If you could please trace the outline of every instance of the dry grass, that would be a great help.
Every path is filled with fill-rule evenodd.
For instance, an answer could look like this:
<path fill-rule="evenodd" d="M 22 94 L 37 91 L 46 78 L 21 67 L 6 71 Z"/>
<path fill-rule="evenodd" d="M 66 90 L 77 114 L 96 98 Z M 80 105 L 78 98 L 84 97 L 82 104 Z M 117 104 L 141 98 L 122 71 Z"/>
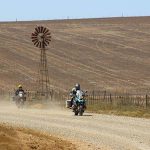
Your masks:
<path fill-rule="evenodd" d="M 145 109 L 145 108 L 133 106 L 114 106 L 110 104 L 99 104 L 97 105 L 92 105 L 88 106 L 88 111 L 91 112 L 102 114 L 110 114 L 108 115 L 112 114 L 120 116 L 138 117 L 143 118 L 150 118 L 150 108 Z"/>
<path fill-rule="evenodd" d="M 35 87 L 35 82 L 37 78 L 38 62 L 40 53 L 39 49 L 35 48 L 32 43 L 30 37 L 31 33 L 33 32 L 36 25 L 42 25 L 48 27 L 52 33 L 52 41 L 50 47 L 48 48 L 47 55 L 49 66 L 50 79 L 52 87 L 66 90 L 71 88 L 76 82 L 80 82 L 84 89 L 108 89 L 124 88 L 133 89 L 137 88 L 142 89 L 146 89 L 150 87 L 150 74 L 149 70 L 150 62 L 149 40 L 150 36 L 150 17 L 139 17 L 134 18 L 121 18 L 99 19 L 76 20 L 56 21 L 24 22 L 4 23 L 0 23 L 0 62 L 1 66 L 0 75 L 1 82 L 0 83 L 0 89 L 12 90 L 18 83 L 22 83 L 25 87 L 25 88 L 33 90 Z"/>

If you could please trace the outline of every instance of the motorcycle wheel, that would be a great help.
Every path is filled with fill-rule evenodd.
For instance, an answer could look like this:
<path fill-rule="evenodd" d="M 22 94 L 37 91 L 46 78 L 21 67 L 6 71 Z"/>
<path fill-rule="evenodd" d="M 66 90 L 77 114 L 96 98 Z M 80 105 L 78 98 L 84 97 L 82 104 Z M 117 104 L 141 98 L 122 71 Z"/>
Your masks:
<path fill-rule="evenodd" d="M 24 103 L 24 102 L 21 98 L 19 101 L 18 99 L 16 106 L 17 104 L 18 109 L 23 109 Z"/>
<path fill-rule="evenodd" d="M 79 116 L 83 116 L 83 113 L 84 111 L 82 106 L 80 106 L 79 112 Z"/>
<path fill-rule="evenodd" d="M 20 101 L 16 100 L 16 105 L 18 109 L 19 107 L 19 102 Z"/>
<path fill-rule="evenodd" d="M 83 116 L 83 112 L 79 112 L 79 116 Z"/>
<path fill-rule="evenodd" d="M 24 103 L 22 99 L 20 103 L 20 108 L 23 109 Z"/>
<path fill-rule="evenodd" d="M 78 114 L 78 111 L 75 111 L 75 116 L 79 115 Z"/>

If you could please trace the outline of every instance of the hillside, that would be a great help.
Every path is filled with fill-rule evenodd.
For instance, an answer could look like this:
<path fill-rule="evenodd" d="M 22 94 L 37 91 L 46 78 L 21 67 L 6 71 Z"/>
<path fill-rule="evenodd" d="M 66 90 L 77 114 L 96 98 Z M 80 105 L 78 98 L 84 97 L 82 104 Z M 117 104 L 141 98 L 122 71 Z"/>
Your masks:
<path fill-rule="evenodd" d="M 150 89 L 150 17 L 137 17 L 133 18 L 119 18 L 97 19 L 69 20 L 44 21 L 26 22 L 20 22 L 0 23 L 0 89 L 7 90 L 12 90 L 18 83 L 22 83 L 27 89 L 34 89 L 35 83 L 37 76 L 38 64 L 40 52 L 32 43 L 30 37 L 36 25 L 42 25 L 49 28 L 52 33 L 52 41 L 47 50 L 47 56 L 48 60 L 50 81 L 53 88 L 58 88 L 66 90 L 70 89 L 76 82 L 80 82 L 84 89 L 106 89 L 113 90 L 120 89 L 118 90 L 127 89 Z"/>

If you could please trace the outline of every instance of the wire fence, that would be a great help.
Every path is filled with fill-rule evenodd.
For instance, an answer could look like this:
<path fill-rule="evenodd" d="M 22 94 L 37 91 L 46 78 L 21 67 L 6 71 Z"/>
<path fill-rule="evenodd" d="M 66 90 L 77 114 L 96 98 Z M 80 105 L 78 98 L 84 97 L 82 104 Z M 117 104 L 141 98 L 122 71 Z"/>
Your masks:
<path fill-rule="evenodd" d="M 87 101 L 87 105 L 99 105 L 104 104 L 124 106 L 135 106 L 139 107 L 150 108 L 150 94 L 138 93 L 126 93 L 116 92 L 98 91 L 88 91 L 85 97 L 86 101 Z M 65 101 L 71 99 L 69 93 L 70 92 L 67 92 L 53 91 L 51 99 L 53 101 L 55 101 L 63 105 L 65 104 Z"/>
<path fill-rule="evenodd" d="M 87 99 L 87 103 L 88 105 L 92 105 L 107 104 L 115 105 L 126 106 L 136 106 L 143 107 L 147 108 L 150 107 L 150 95 L 146 94 L 142 94 L 136 93 L 138 94 L 134 93 L 135 94 L 127 93 L 112 93 L 104 91 L 103 92 L 95 91 L 90 91 L 89 93 L 88 91 Z"/>
<path fill-rule="evenodd" d="M 92 90 L 94 91 L 88 91 L 85 97 L 86 101 L 87 101 L 87 105 L 96 105 L 107 104 L 112 105 L 129 106 L 135 106 L 147 108 L 150 108 L 150 94 L 148 93 L 128 93 L 114 92 L 100 91 L 96 91 Z M 56 102 L 61 105 L 65 105 L 65 101 L 71 99 L 69 93 L 70 92 L 55 91 L 51 91 L 50 96 L 48 100 L 51 101 Z M 40 99 L 38 93 L 34 91 L 26 91 L 27 100 L 30 101 L 35 101 Z M 7 95 L 11 98 L 14 94 L 14 92 L 10 92 L 9 95 L 7 92 Z M 1 96 L 6 94 L 5 92 L 0 92 L 0 96 Z M 43 100 L 45 100 L 44 98 Z"/>

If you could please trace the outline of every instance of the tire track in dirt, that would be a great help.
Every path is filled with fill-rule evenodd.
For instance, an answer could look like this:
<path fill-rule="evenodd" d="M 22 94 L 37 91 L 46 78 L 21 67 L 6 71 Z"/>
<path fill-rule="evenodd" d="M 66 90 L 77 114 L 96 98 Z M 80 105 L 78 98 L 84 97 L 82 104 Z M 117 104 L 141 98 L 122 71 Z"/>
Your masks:
<path fill-rule="evenodd" d="M 50 134 L 59 136 L 76 143 L 77 142 L 81 142 L 86 143 L 90 145 L 89 150 L 92 146 L 96 149 L 100 148 L 105 150 L 150 150 L 150 120 L 146 119 L 142 119 L 126 117 L 111 116 L 85 113 L 85 116 L 81 117 L 75 117 L 71 111 L 64 110 L 60 109 L 40 110 L 34 109 L 27 109 L 19 110 L 14 107 L 4 107 L 0 106 L 0 122 L 10 123 L 16 126 L 21 126 L 45 132 Z"/>

